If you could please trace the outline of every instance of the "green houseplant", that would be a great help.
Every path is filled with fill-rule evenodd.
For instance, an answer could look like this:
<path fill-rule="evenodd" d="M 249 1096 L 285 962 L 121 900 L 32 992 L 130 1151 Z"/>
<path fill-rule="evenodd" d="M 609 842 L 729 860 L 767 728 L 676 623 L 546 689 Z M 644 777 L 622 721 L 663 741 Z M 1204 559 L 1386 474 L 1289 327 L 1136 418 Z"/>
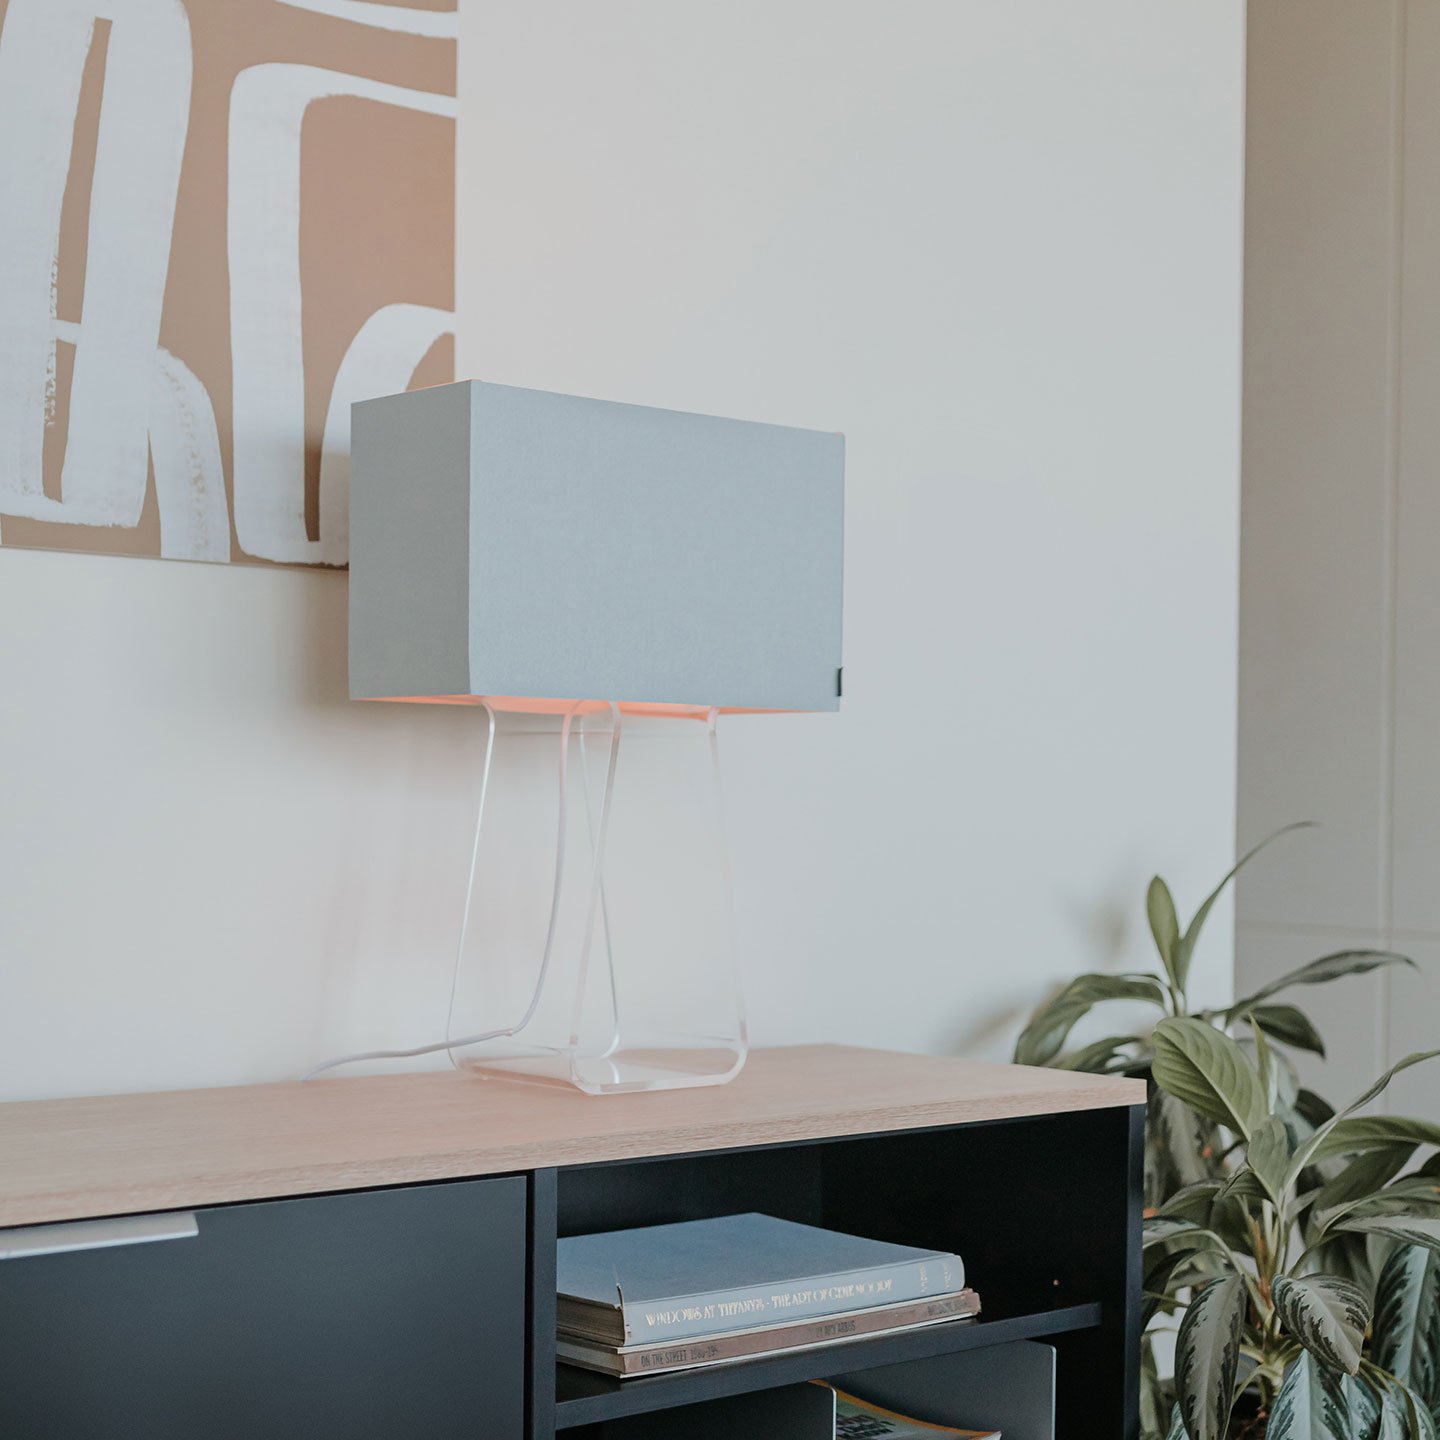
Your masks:
<path fill-rule="evenodd" d="M 1159 1019 L 1194 1016 L 1219 1029 L 1253 1028 L 1283 1046 L 1324 1056 L 1326 1046 L 1312 1021 L 1299 1005 L 1277 999 L 1283 992 L 1397 965 L 1414 966 L 1410 958 L 1388 951 L 1360 947 L 1325 955 L 1285 974 L 1222 1010 L 1192 1009 L 1189 997 L 1190 968 L 1201 933 L 1216 902 L 1243 868 L 1279 837 L 1310 826 L 1304 821 L 1275 832 L 1243 855 L 1199 906 L 1186 927 L 1181 927 L 1170 889 L 1159 875 L 1151 879 L 1146 896 L 1146 911 L 1159 962 L 1154 971 L 1081 974 L 1036 1011 L 1015 1044 L 1014 1062 L 1144 1078 L 1150 1082 L 1145 1161 L 1146 1207 L 1157 1208 L 1184 1185 L 1226 1173 L 1223 1150 L 1214 1123 L 1153 1082 L 1153 1026 Z M 1064 1048 L 1075 1026 L 1101 1004 L 1127 1001 L 1129 1014 L 1151 1012 L 1150 1023 L 1073 1049 Z M 1290 1060 L 1281 1052 L 1278 1059 L 1285 1094 L 1302 1122 L 1316 1124 L 1330 1112 L 1330 1106 L 1316 1093 L 1300 1086 Z"/>
<path fill-rule="evenodd" d="M 1145 1317 L 1179 1315 L 1173 1380 L 1159 1379 L 1151 1355 L 1145 1367 L 1143 1421 L 1147 1434 L 1192 1440 L 1263 1436 L 1271 1440 L 1435 1440 L 1434 1411 L 1440 1404 L 1440 1169 L 1433 1159 L 1404 1174 L 1422 1145 L 1440 1144 L 1440 1126 L 1417 1119 L 1356 1113 L 1384 1091 L 1395 1074 L 1440 1052 L 1411 1054 L 1343 1108 L 1312 1125 L 1292 1109 L 1280 1059 L 1257 1026 L 1253 1053 L 1204 1019 L 1162 1019 L 1153 1036 L 1153 1078 L 1163 1091 L 1214 1124 L 1227 1147 L 1226 1174 L 1184 1186 L 1145 1221 Z"/>
<path fill-rule="evenodd" d="M 1433 1158 L 1406 1172 L 1422 1146 L 1440 1144 L 1440 1127 L 1421 1120 L 1357 1114 L 1402 1070 L 1438 1052 L 1410 1055 L 1340 1111 L 1299 1084 L 1286 1048 L 1324 1054 L 1324 1042 L 1303 1009 L 1274 997 L 1289 989 L 1412 962 L 1392 952 L 1359 948 L 1322 956 L 1222 1010 L 1191 1010 L 1188 997 L 1189 966 L 1204 922 L 1224 889 L 1268 841 L 1244 855 L 1181 929 L 1169 888 L 1158 876 L 1149 885 L 1146 908 L 1159 959 L 1156 971 L 1081 975 L 1037 1012 L 1015 1046 L 1017 1062 L 1144 1077 L 1148 1082 L 1142 1427 L 1148 1440 L 1434 1440 L 1440 1400 L 1440 1164 Z M 1152 1023 L 1067 1051 L 1071 1031 L 1095 1006 L 1113 1000 L 1154 1011 Z M 1174 1375 L 1161 1375 L 1155 1338 L 1176 1320 Z"/>

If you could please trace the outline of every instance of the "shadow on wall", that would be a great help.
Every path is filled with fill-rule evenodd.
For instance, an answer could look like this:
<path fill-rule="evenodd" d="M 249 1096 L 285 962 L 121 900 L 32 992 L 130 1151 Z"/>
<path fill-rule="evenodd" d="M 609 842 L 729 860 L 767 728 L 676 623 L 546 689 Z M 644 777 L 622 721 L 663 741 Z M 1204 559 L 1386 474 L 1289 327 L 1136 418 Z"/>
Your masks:
<path fill-rule="evenodd" d="M 367 1034 L 381 1043 L 437 1039 L 448 969 L 453 957 L 485 740 L 484 712 L 460 706 L 370 703 L 348 698 L 348 577 L 343 573 L 308 573 L 301 580 L 293 609 L 295 650 L 294 699 L 304 722 L 326 733 L 322 741 L 348 776 L 338 788 L 347 811 L 336 852 L 316 859 L 315 880 L 323 893 L 317 964 L 303 978 L 308 995 L 295 998 L 310 1017 L 308 1051 L 316 1063 L 335 1050 L 340 1033 Z M 387 995 L 399 975 L 419 998 L 416 1017 L 391 1022 Z"/>
<path fill-rule="evenodd" d="M 1076 897 L 1063 897 L 1056 903 L 1067 929 L 1073 936 L 1072 956 L 1089 957 L 1083 968 L 1102 973 L 1117 973 L 1126 968 L 1133 932 L 1135 905 L 1122 897 L 1129 882 L 1115 884 L 1110 893 L 1093 902 Z M 957 1019 L 943 1043 L 944 1053 L 962 1056 L 979 1056 L 1009 1060 L 1014 1041 L 1039 1004 L 1054 997 L 1068 983 L 1072 961 L 1068 955 L 1058 967 L 1066 977 L 1043 992 L 1034 988 Z"/>

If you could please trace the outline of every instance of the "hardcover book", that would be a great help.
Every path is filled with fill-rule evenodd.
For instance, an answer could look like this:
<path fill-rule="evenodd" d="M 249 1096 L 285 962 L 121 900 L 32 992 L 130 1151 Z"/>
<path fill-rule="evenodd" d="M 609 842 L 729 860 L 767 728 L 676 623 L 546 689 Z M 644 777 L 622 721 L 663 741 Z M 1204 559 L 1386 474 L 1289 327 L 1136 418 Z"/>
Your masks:
<path fill-rule="evenodd" d="M 962 1437 L 966 1440 L 1003 1440 L 999 1430 L 980 1431 L 937 1425 L 886 1409 L 840 1391 L 836 1391 L 835 1437 L 839 1440 L 941 1440 L 945 1437 Z"/>
<path fill-rule="evenodd" d="M 617 1347 L 562 1335 L 557 1338 L 557 1355 L 560 1360 L 622 1379 L 757 1358 L 790 1351 L 907 1331 L 935 1324 L 972 1318 L 980 1312 L 979 1297 L 969 1289 L 933 1299 L 880 1306 L 829 1317 L 739 1330 L 690 1341 Z"/>
<path fill-rule="evenodd" d="M 863 1239 L 756 1213 L 564 1238 L 557 1249 L 557 1324 L 563 1334 L 613 1346 L 693 1340 L 721 1333 L 954 1294 L 964 1288 L 963 1264 L 955 1254 Z"/>

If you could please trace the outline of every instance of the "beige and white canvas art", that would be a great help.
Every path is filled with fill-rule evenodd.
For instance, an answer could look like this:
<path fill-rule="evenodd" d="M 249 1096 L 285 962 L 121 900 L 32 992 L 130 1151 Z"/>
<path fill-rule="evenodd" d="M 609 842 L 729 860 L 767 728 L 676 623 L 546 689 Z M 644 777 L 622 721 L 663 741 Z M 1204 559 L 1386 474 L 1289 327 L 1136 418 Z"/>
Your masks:
<path fill-rule="evenodd" d="M 350 402 L 453 378 L 455 0 L 0 0 L 0 544 L 203 560 L 343 566 L 346 555 Z"/>

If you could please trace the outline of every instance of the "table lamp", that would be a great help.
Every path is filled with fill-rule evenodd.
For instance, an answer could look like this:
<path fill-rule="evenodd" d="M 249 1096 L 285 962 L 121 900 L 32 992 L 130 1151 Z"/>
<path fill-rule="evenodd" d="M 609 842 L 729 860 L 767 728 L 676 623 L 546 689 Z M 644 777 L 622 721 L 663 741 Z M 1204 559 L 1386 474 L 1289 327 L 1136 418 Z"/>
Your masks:
<path fill-rule="evenodd" d="M 839 709 L 842 665 L 843 436 L 469 381 L 361 402 L 353 406 L 350 502 L 349 678 L 351 699 L 473 705 L 485 714 L 487 732 L 477 818 L 444 1042 L 401 1052 L 370 1052 L 361 1059 L 448 1049 L 454 1062 L 488 1075 L 563 1083 L 593 1094 L 722 1083 L 740 1072 L 748 1043 L 734 939 L 733 901 L 720 812 L 717 719 L 720 714 Z M 480 1025 L 456 1026 L 467 1005 Z"/>

